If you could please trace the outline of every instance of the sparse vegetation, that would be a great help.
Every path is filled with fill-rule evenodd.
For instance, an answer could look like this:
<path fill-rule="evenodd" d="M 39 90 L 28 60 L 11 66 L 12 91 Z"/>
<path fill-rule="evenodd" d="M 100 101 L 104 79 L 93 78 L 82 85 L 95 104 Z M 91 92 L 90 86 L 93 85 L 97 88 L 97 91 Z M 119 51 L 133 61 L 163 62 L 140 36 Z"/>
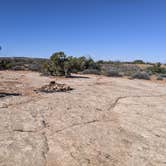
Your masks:
<path fill-rule="evenodd" d="M 100 70 L 94 69 L 87 69 L 83 71 L 80 73 L 85 74 L 91 74 L 100 75 L 101 74 Z"/>
<path fill-rule="evenodd" d="M 166 78 L 166 74 L 160 74 L 161 77 Z"/>
<path fill-rule="evenodd" d="M 0 58 L 0 70 L 28 70 L 41 72 L 44 75 L 60 76 L 64 76 L 68 77 L 73 73 L 77 73 L 79 72 L 83 74 L 97 74 L 95 75 L 101 74 L 112 77 L 127 76 L 131 77 L 129 78 L 149 79 L 151 75 L 159 75 L 164 78 L 166 74 L 166 67 L 160 63 L 152 64 L 154 63 L 145 63 L 144 61 L 140 60 L 136 60 L 132 62 L 109 61 L 104 61 L 102 60 L 95 62 L 92 58 L 83 56 L 82 57 L 78 57 L 68 56 L 63 52 L 56 52 L 49 58 L 51 59 L 29 58 L 20 57 L 18 58 Z"/>
<path fill-rule="evenodd" d="M 39 72 L 43 71 L 43 64 L 47 62 L 48 60 L 49 59 L 33 58 L 17 57 L 12 58 L 11 56 L 11 58 L 7 57 L 8 58 L 4 57 L 1 57 L 0 60 L 0 70 L 26 70 L 39 71 Z"/>
<path fill-rule="evenodd" d="M 65 52 L 56 52 L 58 53 L 54 53 L 50 58 L 50 61 L 48 63 L 44 64 L 44 72 L 49 75 L 67 76 L 70 76 L 71 72 L 75 73 L 88 70 L 90 71 L 99 69 L 99 65 L 97 63 L 96 64 L 92 58 L 80 57 L 78 58 L 70 56 L 67 56 L 63 53 Z"/>
<path fill-rule="evenodd" d="M 140 67 L 136 66 L 135 64 L 131 64 L 117 63 L 113 64 L 115 63 L 110 63 L 112 64 L 105 64 L 101 65 L 101 72 L 105 75 L 107 75 L 107 74 L 105 73 L 114 72 L 111 74 L 112 73 L 108 74 L 108 75 L 120 75 L 125 76 L 130 76 L 135 73 L 139 71 L 141 71 Z M 116 72 L 117 74 L 114 73 Z"/>
<path fill-rule="evenodd" d="M 136 79 L 141 79 L 150 80 L 150 77 L 148 73 L 144 72 L 136 72 L 138 73 L 134 73 L 131 77 L 131 78 Z"/>
<path fill-rule="evenodd" d="M 158 75 L 157 78 L 157 80 L 163 80 L 163 77 L 160 75 Z"/>
<path fill-rule="evenodd" d="M 10 61 L 6 59 L 2 59 L 0 62 L 0 70 L 4 70 L 12 68 L 11 67 L 11 62 Z"/>
<path fill-rule="evenodd" d="M 161 64 L 162 63 L 157 63 L 152 66 L 147 68 L 147 71 L 152 73 L 153 74 L 166 74 L 166 68 L 162 67 Z"/>
<path fill-rule="evenodd" d="M 113 69 L 115 70 L 110 69 L 105 71 L 104 70 L 103 74 L 110 77 L 121 77 L 122 76 L 118 71 L 118 70 Z"/>

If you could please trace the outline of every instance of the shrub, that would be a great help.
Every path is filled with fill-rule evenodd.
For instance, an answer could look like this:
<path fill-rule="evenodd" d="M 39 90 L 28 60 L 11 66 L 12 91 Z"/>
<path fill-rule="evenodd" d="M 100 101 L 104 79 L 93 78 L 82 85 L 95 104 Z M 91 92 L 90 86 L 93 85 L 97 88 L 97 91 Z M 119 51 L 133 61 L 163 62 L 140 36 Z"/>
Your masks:
<path fill-rule="evenodd" d="M 107 73 L 109 70 L 114 72 L 115 71 L 123 75 L 127 76 L 131 76 L 132 74 L 137 72 L 141 70 L 140 67 L 136 66 L 138 65 L 128 64 L 117 64 L 113 63 L 111 64 L 102 64 L 101 67 L 102 71 L 104 71 L 104 73 Z"/>
<path fill-rule="evenodd" d="M 133 74 L 132 77 L 134 79 L 141 79 L 150 80 L 150 77 L 148 73 L 144 72 L 137 72 Z"/>
<path fill-rule="evenodd" d="M 110 69 L 105 71 L 104 72 L 103 74 L 110 77 L 121 77 L 122 75 L 117 71 L 119 70 L 114 70 Z"/>
<path fill-rule="evenodd" d="M 100 75 L 100 71 L 96 69 L 87 69 L 83 71 L 82 74 L 91 74 Z"/>
<path fill-rule="evenodd" d="M 163 77 L 160 75 L 158 75 L 157 78 L 157 80 L 163 80 Z"/>
<path fill-rule="evenodd" d="M 155 64 L 151 67 L 149 67 L 145 70 L 147 70 L 147 72 L 152 72 L 154 74 L 158 73 L 161 74 L 159 73 L 166 74 L 166 68 L 162 67 L 161 68 L 161 63 L 157 63 Z"/>
<path fill-rule="evenodd" d="M 25 70 L 27 69 L 23 66 L 14 66 L 10 69 L 15 70 Z"/>
<path fill-rule="evenodd" d="M 166 74 L 160 74 L 161 77 L 166 78 Z"/>
<path fill-rule="evenodd" d="M 154 73 L 150 70 L 147 71 L 147 72 L 149 76 L 152 76 L 153 74 Z"/>
<path fill-rule="evenodd" d="M 87 58 L 83 56 L 78 58 L 70 56 L 71 57 L 68 57 L 71 67 L 71 71 L 74 72 L 78 72 L 83 71 L 87 69 L 98 69 L 99 71 L 100 65 L 98 63 L 94 62 L 95 61 L 91 58 Z"/>
<path fill-rule="evenodd" d="M 43 73 L 47 75 L 51 75 L 66 76 L 70 76 L 71 72 L 77 73 L 78 72 L 83 71 L 88 69 L 90 71 L 84 71 L 90 74 L 96 74 L 100 72 L 96 70 L 99 70 L 99 64 L 98 64 L 91 58 L 87 58 L 83 56 L 78 58 L 70 56 L 67 56 L 63 53 L 65 52 L 56 52 L 58 53 L 54 53 L 50 58 L 50 61 L 43 65 Z"/>
<path fill-rule="evenodd" d="M 0 70 L 4 70 L 9 69 L 13 66 L 12 65 L 10 61 L 6 59 L 2 60 L 0 62 Z"/>

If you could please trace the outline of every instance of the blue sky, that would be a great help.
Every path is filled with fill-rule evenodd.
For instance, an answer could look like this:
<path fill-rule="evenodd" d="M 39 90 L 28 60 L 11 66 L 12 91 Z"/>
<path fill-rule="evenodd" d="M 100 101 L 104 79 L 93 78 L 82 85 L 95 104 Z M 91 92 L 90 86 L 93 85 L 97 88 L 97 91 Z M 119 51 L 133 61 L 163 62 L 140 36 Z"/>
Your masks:
<path fill-rule="evenodd" d="M 0 56 L 19 56 L 42 57 L 49 57 L 54 52 L 59 51 L 63 51 L 68 55 L 79 56 L 88 55 L 97 60 L 101 59 L 108 60 L 117 60 L 128 61 L 136 59 L 142 59 L 146 61 L 157 61 L 166 62 L 166 0 L 0 0 L 0 44 L 3 48 L 0 52 Z"/>

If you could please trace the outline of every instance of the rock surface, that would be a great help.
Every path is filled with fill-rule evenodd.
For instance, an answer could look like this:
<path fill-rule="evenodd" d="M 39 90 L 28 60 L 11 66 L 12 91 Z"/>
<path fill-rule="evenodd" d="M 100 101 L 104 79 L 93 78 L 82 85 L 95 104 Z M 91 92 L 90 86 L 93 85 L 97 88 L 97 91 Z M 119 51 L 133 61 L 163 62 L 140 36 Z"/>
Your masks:
<path fill-rule="evenodd" d="M 48 77 L 43 77 L 34 72 L 8 71 L 0 71 L 0 89 L 8 89 L 8 92 L 22 93 L 22 96 L 13 96 L 0 98 L 0 166 L 123 166 L 166 166 L 166 82 L 162 81 L 162 83 L 142 80 L 130 80 L 123 78 L 110 78 L 102 76 L 96 76 L 88 75 L 87 77 L 61 78 L 56 78 L 57 82 L 66 84 L 73 88 L 73 91 L 58 93 L 35 93 L 34 90 L 50 82 L 54 78 Z"/>

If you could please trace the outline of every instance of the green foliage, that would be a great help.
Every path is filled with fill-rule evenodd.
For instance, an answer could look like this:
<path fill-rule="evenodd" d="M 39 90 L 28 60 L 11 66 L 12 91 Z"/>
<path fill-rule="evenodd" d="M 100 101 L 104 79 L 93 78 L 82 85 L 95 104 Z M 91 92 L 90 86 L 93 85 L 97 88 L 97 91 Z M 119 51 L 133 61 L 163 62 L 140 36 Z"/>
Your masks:
<path fill-rule="evenodd" d="M 3 59 L 5 60 L 1 60 L 0 63 L 0 70 L 3 70 L 10 69 L 12 65 L 10 62 L 10 61 Z"/>
<path fill-rule="evenodd" d="M 86 70 L 87 69 L 99 69 L 99 65 L 97 63 L 96 64 L 92 58 L 87 58 L 83 56 L 81 57 L 77 57 L 67 56 L 63 53 L 65 52 L 56 52 L 58 53 L 54 53 L 50 58 L 50 61 L 48 63 L 44 64 L 43 69 L 44 67 L 44 73 L 46 74 L 53 75 L 66 76 L 70 76 L 70 73 L 73 72 L 75 73 Z"/>
<path fill-rule="evenodd" d="M 61 76 L 65 75 L 66 76 L 70 75 L 70 70 L 71 66 L 69 62 L 69 60 L 65 54 L 63 53 L 65 52 L 56 52 L 58 53 L 54 53 L 50 58 L 50 61 L 44 64 L 43 68 L 45 74 L 52 75 L 56 75 Z"/>
<path fill-rule="evenodd" d="M 162 75 L 158 75 L 156 79 L 159 80 L 163 80 L 164 78 L 163 79 Z"/>
<path fill-rule="evenodd" d="M 166 68 L 162 67 L 161 68 L 161 63 L 157 63 L 155 64 L 151 67 L 149 67 L 148 66 L 147 71 L 152 73 L 153 74 L 157 74 L 157 73 L 161 74 L 159 73 L 164 74 L 166 74 Z"/>
<path fill-rule="evenodd" d="M 144 72 L 137 72 L 133 74 L 131 78 L 136 79 L 141 79 L 150 80 L 150 77 L 148 73 Z"/>
<path fill-rule="evenodd" d="M 65 54 L 63 53 L 65 52 L 56 52 L 58 53 L 54 53 L 50 58 L 51 62 L 50 63 L 50 67 L 51 75 L 57 75 L 62 76 L 60 75 L 65 75 L 65 62 L 68 60 Z"/>
<path fill-rule="evenodd" d="M 94 61 L 92 58 L 87 58 L 83 56 L 78 58 L 74 57 L 69 57 L 70 65 L 71 63 L 72 72 L 76 72 L 83 71 L 87 69 L 99 69 L 99 65 L 95 62 Z"/>

